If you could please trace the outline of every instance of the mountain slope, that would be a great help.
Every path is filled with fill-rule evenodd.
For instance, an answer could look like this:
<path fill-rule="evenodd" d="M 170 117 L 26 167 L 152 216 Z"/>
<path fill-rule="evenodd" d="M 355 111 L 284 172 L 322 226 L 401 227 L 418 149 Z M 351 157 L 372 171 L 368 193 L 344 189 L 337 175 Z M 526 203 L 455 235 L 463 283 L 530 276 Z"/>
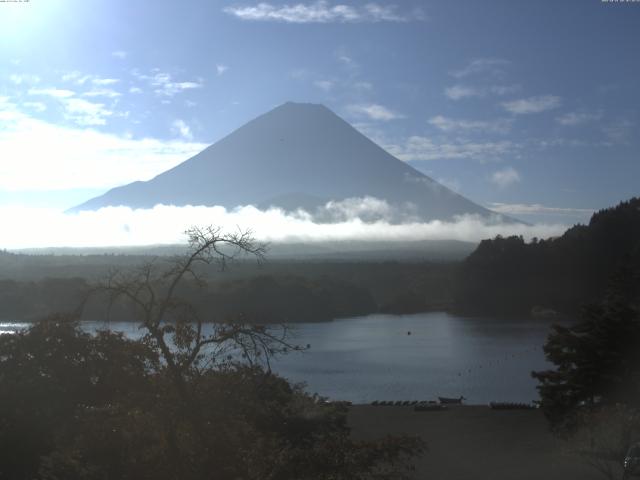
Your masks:
<path fill-rule="evenodd" d="M 449 219 L 456 215 L 468 213 L 486 216 L 491 212 L 444 187 L 388 153 L 322 105 L 286 103 L 253 120 L 188 160 L 146 182 L 136 182 L 113 189 L 76 207 L 72 211 L 93 210 L 106 206 L 124 205 L 134 208 L 150 208 L 157 204 L 223 206 L 227 208 L 250 204 L 261 207 L 275 206 L 290 210 L 301 207 L 311 210 L 328 202 L 367 196 L 386 200 L 398 214 L 422 220 Z"/>

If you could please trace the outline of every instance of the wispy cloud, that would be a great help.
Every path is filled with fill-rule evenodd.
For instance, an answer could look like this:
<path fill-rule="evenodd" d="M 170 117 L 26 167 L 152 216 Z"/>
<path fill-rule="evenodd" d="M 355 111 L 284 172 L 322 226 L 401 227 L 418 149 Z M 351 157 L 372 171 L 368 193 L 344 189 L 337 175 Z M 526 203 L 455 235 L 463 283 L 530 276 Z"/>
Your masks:
<path fill-rule="evenodd" d="M 31 74 L 12 74 L 9 76 L 9 80 L 16 85 L 29 84 L 34 84 L 38 83 L 42 80 L 39 76 Z"/>
<path fill-rule="evenodd" d="M 115 51 L 111 53 L 112 56 L 116 58 L 123 59 L 127 58 L 128 54 L 128 52 L 120 50 L 119 51 Z"/>
<path fill-rule="evenodd" d="M 97 76 L 99 75 L 88 74 L 78 71 L 72 71 L 65 73 L 61 77 L 62 82 L 69 82 L 81 86 L 89 83 L 97 87 L 102 87 L 114 85 L 120 82 L 120 79 L 115 78 L 103 77 Z"/>
<path fill-rule="evenodd" d="M 90 126 L 105 125 L 107 118 L 113 115 L 113 111 L 109 110 L 104 104 L 91 102 L 80 98 L 67 98 L 62 101 L 64 108 L 64 117 L 82 126 Z"/>
<path fill-rule="evenodd" d="M 624 144 L 629 140 L 634 130 L 637 130 L 637 125 L 632 121 L 628 119 L 619 119 L 608 123 L 601 129 L 611 144 Z"/>
<path fill-rule="evenodd" d="M 379 104 L 359 104 L 357 105 L 351 105 L 347 107 L 347 110 L 354 115 L 367 117 L 372 120 L 381 121 L 387 121 L 404 118 L 404 115 L 393 111 Z"/>
<path fill-rule="evenodd" d="M 43 112 L 47 110 L 47 105 L 42 102 L 22 102 L 22 105 L 28 109 L 38 112 Z"/>
<path fill-rule="evenodd" d="M 184 91 L 203 87 L 203 83 L 202 79 L 198 79 L 195 81 L 175 81 L 171 74 L 157 70 L 154 70 L 153 74 L 151 75 L 142 74 L 134 70 L 132 73 L 137 79 L 148 82 L 156 95 L 160 96 L 171 97 Z"/>
<path fill-rule="evenodd" d="M 510 62 L 504 59 L 496 58 L 479 58 L 473 60 L 462 69 L 452 72 L 451 75 L 456 78 L 462 78 L 478 74 L 490 74 L 496 76 L 501 75 L 504 71 L 504 69 Z"/>
<path fill-rule="evenodd" d="M 330 91 L 334 86 L 335 82 L 331 80 L 317 80 L 313 82 L 314 86 L 315 86 L 326 92 Z"/>
<path fill-rule="evenodd" d="M 121 96 L 122 94 L 112 89 L 98 88 L 100 89 L 95 89 L 82 93 L 82 96 L 89 97 L 99 97 L 116 98 Z"/>
<path fill-rule="evenodd" d="M 221 76 L 229 70 L 229 66 L 222 64 L 217 64 L 216 67 L 216 72 L 217 76 Z"/>
<path fill-rule="evenodd" d="M 72 71 L 63 74 L 61 78 L 63 82 L 70 82 L 74 83 L 78 85 L 83 85 L 92 78 L 92 75 L 87 74 L 77 71 Z"/>
<path fill-rule="evenodd" d="M 517 92 L 521 90 L 521 86 L 516 84 L 517 85 L 493 85 L 488 88 L 488 92 L 499 96 L 512 94 Z"/>
<path fill-rule="evenodd" d="M 445 87 L 445 96 L 453 100 L 459 100 L 464 98 L 473 97 L 479 97 L 484 96 L 485 92 L 481 89 L 475 87 L 460 85 L 453 85 L 455 86 Z"/>
<path fill-rule="evenodd" d="M 357 81 L 352 84 L 352 88 L 359 90 L 365 91 L 369 91 L 373 90 L 373 85 L 371 82 L 363 81 Z"/>
<path fill-rule="evenodd" d="M 187 140 L 193 140 L 193 135 L 191 130 L 184 120 L 180 119 L 177 119 L 172 122 L 171 128 L 174 133 Z"/>
<path fill-rule="evenodd" d="M 272 21 L 288 23 L 334 23 L 389 22 L 405 22 L 415 20 L 421 20 L 425 18 L 424 13 L 419 9 L 404 13 L 399 11 L 396 5 L 384 5 L 376 3 L 370 3 L 360 6 L 356 6 L 344 4 L 332 4 L 327 1 L 322 0 L 312 3 L 304 3 L 277 5 L 265 2 L 260 3 L 250 6 L 233 6 L 224 8 L 223 11 L 242 20 L 257 21 Z"/>
<path fill-rule="evenodd" d="M 120 82 L 120 80 L 115 78 L 106 78 L 94 77 L 90 80 L 94 85 L 103 86 L 112 85 L 116 84 Z"/>
<path fill-rule="evenodd" d="M 522 88 L 518 85 L 501 85 L 479 86 L 462 85 L 459 84 L 451 86 L 445 88 L 445 94 L 449 99 L 456 100 L 473 97 L 483 97 L 493 95 L 502 96 L 518 92 Z"/>
<path fill-rule="evenodd" d="M 27 91 L 29 95 L 42 96 L 46 96 L 56 98 L 66 98 L 74 96 L 76 92 L 69 90 L 65 89 L 51 88 L 31 88 Z"/>
<path fill-rule="evenodd" d="M 474 131 L 505 134 L 509 132 L 513 122 L 508 119 L 502 119 L 483 121 L 475 120 L 453 119 L 439 115 L 429 119 L 428 123 L 442 131 L 447 132 L 455 132 Z"/>
<path fill-rule="evenodd" d="M 530 114 L 539 113 L 557 108 L 561 105 L 562 102 L 560 97 L 552 95 L 539 95 L 541 96 L 536 96 L 502 103 L 503 108 L 509 112 L 515 114 Z"/>
<path fill-rule="evenodd" d="M 425 161 L 447 159 L 472 159 L 486 161 L 496 160 L 508 154 L 513 154 L 518 150 L 519 146 L 510 141 L 488 142 L 475 142 L 462 140 L 450 141 L 436 141 L 430 138 L 421 136 L 412 136 L 403 144 L 394 144 L 382 143 L 385 149 L 398 158 L 405 161 Z"/>
<path fill-rule="evenodd" d="M 560 124 L 566 126 L 575 126 L 599 120 L 602 116 L 602 113 L 580 112 L 570 112 L 563 115 L 556 117 L 556 121 Z"/>
<path fill-rule="evenodd" d="M 512 167 L 508 167 L 501 170 L 494 172 L 491 176 L 491 182 L 495 184 L 501 188 L 505 188 L 521 181 L 521 177 L 519 173 Z"/>
<path fill-rule="evenodd" d="M 518 204 L 496 203 L 492 203 L 488 205 L 490 209 L 498 213 L 509 215 L 536 215 L 540 214 L 549 215 L 564 215 L 568 216 L 581 215 L 591 215 L 596 211 L 592 209 L 560 207 L 550 207 L 539 204 Z"/>

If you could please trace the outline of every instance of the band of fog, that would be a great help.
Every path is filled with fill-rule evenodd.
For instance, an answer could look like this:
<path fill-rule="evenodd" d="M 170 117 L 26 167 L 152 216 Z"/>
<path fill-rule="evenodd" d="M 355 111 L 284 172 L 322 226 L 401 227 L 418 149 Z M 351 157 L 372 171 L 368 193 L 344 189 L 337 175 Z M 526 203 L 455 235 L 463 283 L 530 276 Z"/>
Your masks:
<path fill-rule="evenodd" d="M 133 209 L 126 207 L 110 207 L 73 214 L 66 214 L 57 210 L 40 208 L 0 207 L 0 218 L 3 224 L 3 234 L 0 239 L 0 248 L 10 249 L 56 247 L 136 246 L 183 243 L 186 239 L 184 231 L 193 226 L 219 226 L 226 230 L 250 229 L 258 240 L 269 242 L 304 242 L 350 240 L 404 241 L 425 240 L 459 240 L 475 242 L 498 235 L 522 235 L 526 240 L 535 237 L 544 238 L 559 235 L 566 229 L 565 225 L 501 223 L 498 218 L 486 219 L 472 215 L 457 216 L 454 221 L 440 221 L 420 222 L 405 216 L 400 222 L 391 220 L 394 210 L 383 201 L 366 199 L 359 203 L 351 199 L 345 203 L 330 202 L 322 210 L 323 219 L 302 209 L 290 214 L 274 207 L 264 211 L 251 206 L 240 207 L 229 211 L 222 207 L 187 206 L 181 207 L 159 205 L 150 209 Z M 328 223 L 327 214 L 338 220 Z"/>

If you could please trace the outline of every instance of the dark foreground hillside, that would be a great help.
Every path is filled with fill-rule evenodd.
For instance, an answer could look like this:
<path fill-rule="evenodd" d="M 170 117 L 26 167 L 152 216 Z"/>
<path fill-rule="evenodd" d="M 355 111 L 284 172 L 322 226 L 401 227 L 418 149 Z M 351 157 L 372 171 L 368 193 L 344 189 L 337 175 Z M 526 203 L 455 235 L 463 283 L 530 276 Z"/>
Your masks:
<path fill-rule="evenodd" d="M 595 302 L 602 296 L 614 273 L 624 268 L 636 272 L 636 283 L 628 287 L 638 290 L 637 272 L 640 272 L 640 198 L 633 198 L 612 208 L 601 210 L 593 215 L 588 225 L 577 225 L 566 231 L 561 237 L 544 240 L 535 239 L 527 244 L 521 237 L 496 238 L 482 241 L 478 247 L 462 264 L 456 281 L 455 300 L 457 308 L 462 312 L 477 314 L 524 314 L 532 312 L 547 313 L 554 311 L 570 314 L 578 312 L 582 305 Z"/>
<path fill-rule="evenodd" d="M 427 444 L 428 454 L 416 460 L 413 479 L 462 480 L 488 479 L 495 480 L 596 480 L 603 477 L 572 451 L 571 445 L 553 436 L 541 411 L 531 410 L 496 411 L 484 406 L 462 406 L 439 412 L 414 412 L 412 407 L 391 407 L 355 406 L 349 410 L 349 423 L 356 439 L 370 439 L 386 434 L 419 435 Z"/>

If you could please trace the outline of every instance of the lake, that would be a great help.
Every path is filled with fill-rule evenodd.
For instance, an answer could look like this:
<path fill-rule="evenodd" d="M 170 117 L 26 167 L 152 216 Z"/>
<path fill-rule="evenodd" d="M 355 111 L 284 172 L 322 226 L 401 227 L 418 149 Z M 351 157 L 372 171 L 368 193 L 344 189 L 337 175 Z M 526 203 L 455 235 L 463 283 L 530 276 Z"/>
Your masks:
<path fill-rule="evenodd" d="M 409 315 L 372 315 L 323 323 L 302 323 L 293 325 L 294 343 L 312 346 L 308 351 L 291 353 L 278 358 L 272 364 L 273 370 L 293 382 L 306 382 L 308 391 L 334 399 L 363 403 L 375 400 L 429 400 L 441 396 L 465 396 L 470 405 L 498 401 L 530 402 L 538 397 L 530 372 L 551 367 L 545 360 L 542 347 L 549 332 L 550 321 L 539 319 L 507 319 L 459 317 L 441 312 Z M 134 323 L 110 322 L 109 327 L 135 337 L 141 333 Z M 8 333 L 27 325 L 3 321 L 0 325 L 0 333 Z M 105 327 L 102 322 L 85 322 L 85 328 L 89 331 Z"/>

